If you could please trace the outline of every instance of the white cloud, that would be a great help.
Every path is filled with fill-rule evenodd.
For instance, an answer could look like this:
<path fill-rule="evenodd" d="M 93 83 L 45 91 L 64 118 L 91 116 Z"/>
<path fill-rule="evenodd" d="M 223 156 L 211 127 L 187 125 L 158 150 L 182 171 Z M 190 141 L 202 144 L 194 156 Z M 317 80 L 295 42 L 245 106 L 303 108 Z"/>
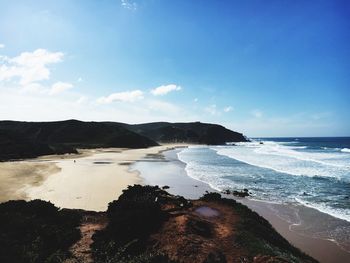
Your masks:
<path fill-rule="evenodd" d="M 1 43 L 0 44 L 0 48 L 5 48 L 5 45 Z"/>
<path fill-rule="evenodd" d="M 63 92 L 74 87 L 73 86 L 71 83 L 61 82 L 57 82 L 53 84 L 51 88 L 49 93 L 51 94 L 49 95 L 55 95 Z"/>
<path fill-rule="evenodd" d="M 332 113 L 330 112 L 318 112 L 320 113 L 315 113 L 310 116 L 311 118 L 311 119 L 315 120 L 319 120 L 328 118 L 332 116 Z"/>
<path fill-rule="evenodd" d="M 0 67 L 0 81 L 9 81 L 19 77 L 19 83 L 23 86 L 27 85 L 34 82 L 45 80 L 49 79 L 50 75 L 50 71 L 47 65 L 55 63 L 61 62 L 63 57 L 63 52 L 51 52 L 44 49 L 38 49 L 33 52 L 22 52 L 19 56 L 11 58 L 3 57 L 2 59 L 3 61 Z"/>
<path fill-rule="evenodd" d="M 219 115 L 221 114 L 219 110 L 218 110 L 216 105 L 215 104 L 211 104 L 213 105 L 210 105 L 204 109 L 205 111 L 206 112 L 212 115 Z"/>
<path fill-rule="evenodd" d="M 47 94 L 48 90 L 47 88 L 46 88 L 42 85 L 38 83 L 29 83 L 29 84 L 22 86 L 20 90 L 21 93 L 28 93 L 43 94 Z"/>
<path fill-rule="evenodd" d="M 86 96 L 82 96 L 77 100 L 76 101 L 77 104 L 81 104 L 87 101 L 88 99 Z"/>
<path fill-rule="evenodd" d="M 170 84 L 168 85 L 163 85 L 156 88 L 152 90 L 151 91 L 152 94 L 156 96 L 161 96 L 165 95 L 170 92 L 175 91 L 180 91 L 182 89 L 181 87 L 174 84 Z"/>
<path fill-rule="evenodd" d="M 224 108 L 224 112 L 228 113 L 229 112 L 233 111 L 233 107 L 232 106 L 228 106 Z"/>
<path fill-rule="evenodd" d="M 331 119 L 319 119 L 310 121 L 312 117 L 311 117 L 310 113 L 300 112 L 292 114 L 287 114 L 279 113 L 283 116 L 269 116 L 265 113 L 260 117 L 258 118 L 254 116 L 236 121 L 227 125 L 228 127 L 241 132 L 248 136 L 255 137 L 292 137 L 315 136 L 329 136 L 329 134 L 342 134 L 341 129 L 350 130 L 344 126 L 337 124 L 337 120 Z M 319 113 L 313 113 L 317 115 Z"/>
<path fill-rule="evenodd" d="M 137 10 L 138 5 L 137 4 L 137 3 L 130 0 L 121 0 L 121 6 L 126 9 L 133 10 L 133 11 Z"/>
<path fill-rule="evenodd" d="M 140 90 L 135 90 L 131 91 L 128 91 L 110 94 L 110 95 L 106 97 L 102 97 L 97 100 L 98 103 L 102 104 L 106 104 L 111 103 L 116 101 L 125 102 L 135 102 L 135 101 L 143 99 L 143 92 Z"/>
<path fill-rule="evenodd" d="M 173 115 L 177 115 L 181 110 L 180 107 L 177 106 L 171 103 L 159 100 L 151 100 L 146 103 L 149 109 L 155 111 L 159 112 L 165 115 L 169 115 L 169 114 Z"/>
<path fill-rule="evenodd" d="M 261 110 L 257 109 L 256 109 L 252 111 L 251 110 L 251 114 L 256 118 L 261 118 L 263 116 L 263 112 Z"/>

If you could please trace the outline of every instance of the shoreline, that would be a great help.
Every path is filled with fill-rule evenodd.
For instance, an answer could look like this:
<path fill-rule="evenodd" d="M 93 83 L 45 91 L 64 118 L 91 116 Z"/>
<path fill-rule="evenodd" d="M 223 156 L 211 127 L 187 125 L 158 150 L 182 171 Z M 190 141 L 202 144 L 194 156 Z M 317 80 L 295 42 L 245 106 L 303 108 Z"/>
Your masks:
<path fill-rule="evenodd" d="M 296 212 L 296 218 L 301 212 L 303 217 L 308 216 L 307 220 L 316 220 L 316 224 L 322 224 L 324 219 L 330 220 L 331 216 L 314 209 L 301 205 L 297 208 L 292 205 L 284 205 L 249 199 L 250 198 L 239 198 L 222 194 L 224 198 L 232 198 L 241 203 L 247 206 L 270 222 L 273 227 L 285 238 L 292 244 L 315 258 L 323 263 L 346 262 L 350 260 L 350 252 L 346 250 L 334 241 L 329 240 L 319 237 L 310 236 L 310 233 L 301 234 L 310 227 L 310 222 L 305 222 L 302 220 L 298 223 L 297 218 L 287 219 L 288 217 L 293 217 L 293 213 Z M 144 184 L 159 185 L 167 185 L 171 187 L 167 191 L 176 195 L 183 195 L 185 198 L 196 199 L 201 196 L 207 191 L 212 192 L 218 192 L 208 184 L 193 178 L 188 175 L 185 169 L 185 164 L 178 159 L 176 151 L 168 151 L 163 153 L 166 163 L 162 160 L 158 160 L 157 168 L 148 163 L 141 160 L 136 162 L 132 165 L 131 171 L 139 170 L 139 176 L 144 179 Z M 155 177 L 153 169 L 161 170 L 163 172 Z M 153 159 L 153 163 L 157 161 Z M 295 209 L 298 209 L 297 213 Z"/>
<path fill-rule="evenodd" d="M 302 220 L 298 223 L 291 222 L 279 215 L 281 213 L 290 213 L 291 210 L 295 209 L 295 206 L 282 204 L 274 204 L 262 201 L 241 198 L 240 200 L 235 199 L 248 207 L 269 221 L 272 226 L 285 238 L 293 245 L 323 263 L 346 262 L 350 260 L 350 252 L 346 250 L 339 244 L 333 240 L 332 240 L 311 236 L 315 233 L 303 233 L 303 228 L 307 228 L 310 224 L 310 222 L 306 223 Z M 315 221 L 311 224 L 316 225 L 322 221 L 324 217 L 330 216 L 326 214 L 321 215 L 319 211 L 311 208 L 301 206 L 298 208 L 314 215 L 312 217 Z M 293 228 L 301 228 L 299 230 Z"/>

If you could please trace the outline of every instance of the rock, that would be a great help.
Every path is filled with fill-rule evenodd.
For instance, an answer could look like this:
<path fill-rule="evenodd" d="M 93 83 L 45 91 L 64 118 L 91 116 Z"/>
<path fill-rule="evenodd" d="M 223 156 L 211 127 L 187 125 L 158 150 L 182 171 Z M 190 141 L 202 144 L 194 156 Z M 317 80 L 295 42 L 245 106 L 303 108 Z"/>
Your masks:
<path fill-rule="evenodd" d="M 246 191 L 233 191 L 232 193 L 234 196 L 243 197 L 249 196 L 249 193 Z"/>
<path fill-rule="evenodd" d="M 222 193 L 228 195 L 230 195 L 232 193 L 231 190 L 227 189 L 225 190 L 223 190 Z"/>
<path fill-rule="evenodd" d="M 167 185 L 166 185 L 161 188 L 164 190 L 169 189 L 171 187 Z"/>

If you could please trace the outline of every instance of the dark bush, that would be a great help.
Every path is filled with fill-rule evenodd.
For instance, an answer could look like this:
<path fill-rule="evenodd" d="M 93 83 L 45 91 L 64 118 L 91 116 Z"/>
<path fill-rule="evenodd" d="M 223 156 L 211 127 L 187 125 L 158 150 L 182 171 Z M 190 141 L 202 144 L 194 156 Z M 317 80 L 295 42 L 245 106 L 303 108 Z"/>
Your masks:
<path fill-rule="evenodd" d="M 161 209 L 161 205 L 163 198 L 169 194 L 158 187 L 134 185 L 125 190 L 118 200 L 110 203 L 107 211 L 109 222 L 108 226 L 103 230 L 96 233 L 93 237 L 94 241 L 93 248 L 95 258 L 102 261 L 115 256 L 116 251 L 120 251 L 120 248 L 125 247 L 125 255 L 137 256 L 144 251 L 146 242 L 150 234 L 158 230 L 161 225 L 167 219 L 168 214 Z"/>
<path fill-rule="evenodd" d="M 218 201 L 222 199 L 220 194 L 219 193 L 211 192 L 209 193 L 208 191 L 207 193 L 203 195 L 200 199 L 200 200 L 207 201 Z"/>
<path fill-rule="evenodd" d="M 0 262 L 18 263 L 37 262 L 60 262 L 69 255 L 68 249 L 74 242 L 80 238 L 80 232 L 77 228 L 80 222 L 80 216 L 77 212 L 69 210 L 60 210 L 51 203 L 39 200 L 34 200 L 29 202 L 23 201 L 11 201 L 0 204 Z"/>

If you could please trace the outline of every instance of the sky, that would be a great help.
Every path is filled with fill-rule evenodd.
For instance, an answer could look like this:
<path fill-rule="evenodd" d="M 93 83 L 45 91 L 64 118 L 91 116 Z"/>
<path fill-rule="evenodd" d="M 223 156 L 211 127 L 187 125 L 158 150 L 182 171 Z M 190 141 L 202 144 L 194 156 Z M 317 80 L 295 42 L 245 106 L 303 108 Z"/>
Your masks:
<path fill-rule="evenodd" d="M 110 0 L 92 1 L 86 0 L 34 1 L 0 0 L 0 120 L 47 121 L 73 119 L 89 121 L 114 121 L 132 123 L 162 121 L 181 122 L 196 121 L 217 123 L 251 137 L 302 136 L 350 136 L 350 2 L 331 0 L 250 0 L 246 1 L 144 0 Z"/>

